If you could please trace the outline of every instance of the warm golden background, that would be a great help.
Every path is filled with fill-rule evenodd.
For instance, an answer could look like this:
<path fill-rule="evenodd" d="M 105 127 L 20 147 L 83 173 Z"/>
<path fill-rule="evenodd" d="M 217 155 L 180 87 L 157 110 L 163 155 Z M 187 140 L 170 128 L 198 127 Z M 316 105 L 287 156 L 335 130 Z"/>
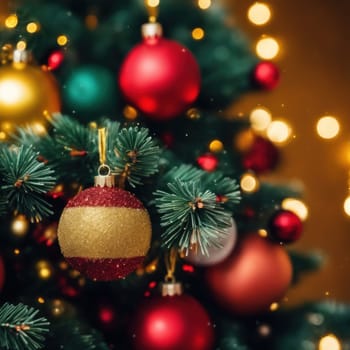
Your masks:
<path fill-rule="evenodd" d="M 327 258 L 326 263 L 322 270 L 306 276 L 289 294 L 290 303 L 311 300 L 330 298 L 342 301 L 350 301 L 350 259 L 349 255 L 350 239 L 350 220 L 343 211 L 343 202 L 347 195 L 349 160 L 346 150 L 349 146 L 350 136 L 350 21 L 350 1 L 342 0 L 301 0 L 287 1 L 275 0 L 267 1 L 273 12 L 271 21 L 262 27 L 254 26 L 247 18 L 247 10 L 254 1 L 230 1 L 229 4 L 234 10 L 236 21 L 252 42 L 252 47 L 264 33 L 276 38 L 281 46 L 281 53 L 274 61 L 280 68 L 282 75 L 281 82 L 273 92 L 250 94 L 234 105 L 234 110 L 248 113 L 258 105 L 263 105 L 271 111 L 274 118 L 285 118 L 291 124 L 295 138 L 287 145 L 282 148 L 283 162 L 274 177 L 288 181 L 300 180 L 304 186 L 304 198 L 309 208 L 309 214 L 302 239 L 291 247 L 301 251 L 318 250 L 323 252 Z M 316 133 L 316 122 L 322 115 L 334 115 L 339 120 L 341 128 L 339 135 L 334 140 L 322 140 Z"/>

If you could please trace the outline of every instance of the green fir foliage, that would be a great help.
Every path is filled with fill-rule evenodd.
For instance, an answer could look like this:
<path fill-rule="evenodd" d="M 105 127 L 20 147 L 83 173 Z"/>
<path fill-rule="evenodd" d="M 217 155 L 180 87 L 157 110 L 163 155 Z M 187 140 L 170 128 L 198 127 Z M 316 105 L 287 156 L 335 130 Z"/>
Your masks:
<path fill-rule="evenodd" d="M 43 348 L 44 336 L 48 331 L 49 322 L 43 317 L 38 316 L 39 311 L 35 309 L 22 304 L 14 305 L 6 303 L 0 309 L 0 345 L 1 349 L 12 350 L 34 350 Z"/>

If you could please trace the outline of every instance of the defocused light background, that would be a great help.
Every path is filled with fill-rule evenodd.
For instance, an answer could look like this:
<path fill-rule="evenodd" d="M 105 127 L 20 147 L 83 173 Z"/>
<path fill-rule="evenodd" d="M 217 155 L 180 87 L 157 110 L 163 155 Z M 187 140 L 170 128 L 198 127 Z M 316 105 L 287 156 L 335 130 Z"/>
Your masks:
<path fill-rule="evenodd" d="M 292 129 L 292 139 L 281 148 L 283 161 L 278 170 L 271 174 L 275 179 L 294 182 L 300 180 L 304 187 L 304 200 L 308 206 L 309 214 L 302 239 L 291 247 L 300 251 L 318 250 L 325 254 L 326 262 L 322 270 L 305 276 L 302 280 L 289 294 L 289 302 L 294 304 L 303 301 L 329 298 L 350 302 L 350 284 L 348 280 L 350 273 L 350 218 L 344 212 L 344 201 L 349 196 L 350 144 L 350 21 L 350 2 L 345 0 L 332 1 L 328 0 L 260 1 L 258 6 L 250 7 L 256 2 L 228 0 L 228 6 L 233 8 L 235 21 L 252 43 L 252 50 L 267 59 L 278 65 L 281 71 L 281 82 L 273 91 L 249 94 L 233 105 L 232 111 L 248 114 L 257 107 L 270 111 L 271 116 L 265 116 L 261 120 L 285 120 Z M 350 199 L 346 209 L 350 212 Z"/>

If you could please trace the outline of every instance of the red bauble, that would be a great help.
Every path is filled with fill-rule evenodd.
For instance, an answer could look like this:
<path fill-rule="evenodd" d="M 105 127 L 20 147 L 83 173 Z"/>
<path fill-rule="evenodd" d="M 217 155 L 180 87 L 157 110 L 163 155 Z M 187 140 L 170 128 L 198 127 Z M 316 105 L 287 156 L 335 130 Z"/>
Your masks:
<path fill-rule="evenodd" d="M 214 297 L 219 304 L 226 309 L 241 315 L 249 315 L 261 312 L 266 311 L 271 304 L 281 299 L 287 290 L 292 278 L 292 267 L 290 259 L 283 247 L 274 243 L 255 234 L 250 234 L 242 239 L 240 243 L 236 248 L 233 255 L 220 264 L 207 268 L 205 275 L 207 283 Z"/>
<path fill-rule="evenodd" d="M 253 74 L 254 80 L 259 86 L 259 87 L 263 88 L 267 90 L 270 90 L 276 87 L 279 81 L 280 75 L 280 73 L 278 67 L 273 63 L 268 61 L 264 61 L 259 63 L 258 63 L 255 68 Z"/>
<path fill-rule="evenodd" d="M 48 66 L 51 70 L 55 70 L 59 68 L 62 64 L 64 60 L 65 57 L 63 52 L 59 50 L 55 50 L 57 51 L 53 51 L 48 58 Z"/>
<path fill-rule="evenodd" d="M 122 64 L 119 77 L 119 84 L 122 92 L 128 102 L 145 114 L 154 119 L 159 120 L 168 120 L 184 112 L 196 99 L 200 90 L 200 70 L 197 62 L 191 52 L 186 48 L 174 41 L 165 39 L 161 37 L 161 26 L 157 23 L 149 23 L 143 26 L 143 32 L 144 38 L 143 42 L 134 47 L 129 53 Z"/>
<path fill-rule="evenodd" d="M 217 167 L 219 162 L 217 157 L 209 152 L 198 157 L 197 160 L 198 165 L 204 170 L 210 172 L 216 170 Z"/>
<path fill-rule="evenodd" d="M 275 145 L 270 141 L 260 136 L 256 136 L 254 141 L 251 147 L 248 152 L 243 155 L 242 163 L 244 168 L 248 170 L 252 170 L 257 173 L 262 173 L 275 168 L 279 161 L 279 152 Z"/>
<path fill-rule="evenodd" d="M 278 210 L 272 217 L 269 224 L 269 228 L 271 236 L 275 239 L 281 242 L 286 243 L 290 243 L 295 241 L 299 239 L 301 235 L 303 228 L 301 219 L 294 213 L 288 210 Z"/>
<path fill-rule="evenodd" d="M 184 295 L 157 297 L 153 299 L 146 299 L 134 318 L 131 329 L 133 341 L 133 348 L 137 350 L 211 350 L 214 338 L 213 329 L 208 315 L 205 310 L 192 296 Z"/>

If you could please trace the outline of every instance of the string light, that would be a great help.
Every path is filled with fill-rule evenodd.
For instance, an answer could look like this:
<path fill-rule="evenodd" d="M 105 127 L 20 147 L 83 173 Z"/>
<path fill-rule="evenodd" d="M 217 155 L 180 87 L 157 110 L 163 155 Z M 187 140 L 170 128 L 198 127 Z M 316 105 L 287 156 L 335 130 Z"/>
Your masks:
<path fill-rule="evenodd" d="M 203 10 L 204 10 L 208 9 L 211 5 L 211 0 L 198 0 L 198 7 Z"/>
<path fill-rule="evenodd" d="M 280 48 L 278 43 L 277 40 L 271 37 L 267 37 L 265 36 L 258 41 L 256 45 L 256 52 L 259 57 L 263 59 L 272 59 L 276 57 L 279 54 Z"/>
<path fill-rule="evenodd" d="M 26 50 L 27 46 L 27 43 L 24 41 L 23 40 L 19 41 L 16 45 L 16 49 L 18 50 L 22 50 L 22 51 Z"/>
<path fill-rule="evenodd" d="M 288 141 L 291 135 L 291 129 L 289 125 L 285 122 L 280 120 L 277 120 L 270 123 L 267 129 L 267 136 L 272 142 L 282 144 Z"/>
<path fill-rule="evenodd" d="M 340 126 L 338 121 L 335 117 L 331 116 L 322 116 L 318 121 L 316 126 L 317 132 L 320 137 L 324 139 L 330 139 L 334 138 L 338 135 L 340 130 Z"/>
<path fill-rule="evenodd" d="M 258 231 L 258 235 L 261 237 L 265 238 L 269 235 L 268 234 L 267 230 L 263 229 L 259 229 Z"/>
<path fill-rule="evenodd" d="M 259 132 L 266 130 L 270 123 L 271 123 L 272 117 L 270 111 L 269 111 L 265 108 L 260 107 L 252 110 L 250 114 L 250 120 L 252 128 L 256 131 L 261 131 Z"/>
<path fill-rule="evenodd" d="M 20 237 L 21 237 L 25 236 L 28 231 L 29 227 L 29 222 L 25 216 L 23 215 L 17 215 L 12 222 L 11 227 L 12 233 L 17 236 Z"/>
<path fill-rule="evenodd" d="M 200 40 L 204 38 L 205 34 L 204 30 L 202 28 L 198 27 L 192 30 L 192 38 L 195 40 Z"/>
<path fill-rule="evenodd" d="M 270 311 L 276 311 L 279 307 L 279 303 L 275 302 L 271 304 L 270 307 Z"/>
<path fill-rule="evenodd" d="M 41 260 L 37 262 L 36 267 L 37 272 L 39 277 L 40 278 L 44 280 L 48 279 L 52 276 L 53 270 L 51 265 L 48 261 L 44 260 Z"/>
<path fill-rule="evenodd" d="M 18 18 L 16 14 L 12 14 L 8 16 L 5 20 L 5 26 L 10 29 L 11 29 L 15 28 L 18 24 Z"/>
<path fill-rule="evenodd" d="M 26 29 L 28 33 L 33 34 L 39 31 L 40 29 L 40 25 L 38 23 L 34 22 L 31 22 L 27 24 Z"/>
<path fill-rule="evenodd" d="M 341 350 L 342 348 L 341 344 L 336 336 L 332 334 L 330 334 L 321 338 L 319 342 L 318 350 Z"/>
<path fill-rule="evenodd" d="M 304 202 L 298 199 L 292 198 L 285 198 L 282 202 L 281 207 L 286 210 L 289 210 L 293 212 L 303 221 L 307 220 L 308 214 L 308 209 Z"/>
<path fill-rule="evenodd" d="M 57 37 L 57 44 L 61 46 L 65 46 L 68 42 L 68 37 L 65 35 L 61 35 Z"/>
<path fill-rule="evenodd" d="M 211 141 L 209 145 L 209 150 L 214 153 L 218 153 L 222 151 L 224 147 L 223 142 L 217 139 L 215 139 Z"/>
<path fill-rule="evenodd" d="M 248 18 L 253 24 L 258 25 L 264 25 L 268 23 L 270 21 L 271 17 L 271 11 L 268 5 L 264 3 L 258 2 L 254 3 L 256 4 L 251 5 L 248 11 Z"/>
<path fill-rule="evenodd" d="M 240 185 L 242 190 L 247 193 L 252 193 L 257 191 L 259 187 L 259 182 L 256 176 L 252 173 L 247 173 L 243 174 L 240 181 Z"/>

